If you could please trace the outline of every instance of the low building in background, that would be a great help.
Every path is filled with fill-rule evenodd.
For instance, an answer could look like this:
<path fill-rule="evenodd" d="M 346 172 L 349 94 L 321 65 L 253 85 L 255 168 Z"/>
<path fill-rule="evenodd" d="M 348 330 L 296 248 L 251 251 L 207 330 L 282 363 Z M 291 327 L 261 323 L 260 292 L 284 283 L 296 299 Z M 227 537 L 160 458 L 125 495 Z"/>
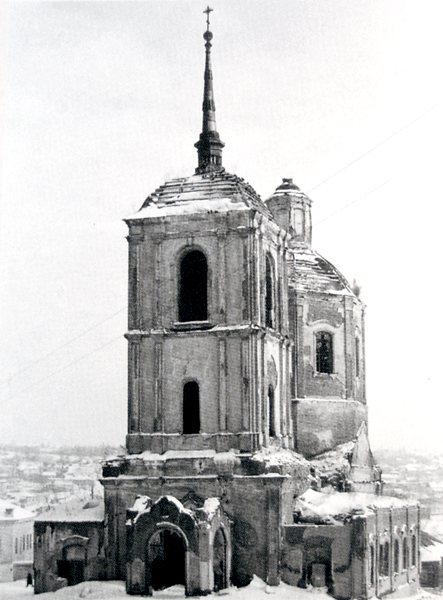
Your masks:
<path fill-rule="evenodd" d="M 25 578 L 30 571 L 32 574 L 33 564 L 33 532 L 35 516 L 32 512 L 4 501 L 0 501 L 0 581 L 9 581 L 17 579 Z"/>

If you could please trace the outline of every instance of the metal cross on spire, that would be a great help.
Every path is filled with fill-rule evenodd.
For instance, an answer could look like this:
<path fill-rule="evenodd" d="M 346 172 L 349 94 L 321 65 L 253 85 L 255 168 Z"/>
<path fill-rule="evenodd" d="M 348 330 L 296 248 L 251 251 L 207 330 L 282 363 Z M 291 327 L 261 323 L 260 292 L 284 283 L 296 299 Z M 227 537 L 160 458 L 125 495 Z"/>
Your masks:
<path fill-rule="evenodd" d="M 207 28 L 203 35 L 205 42 L 205 66 L 204 75 L 203 112 L 202 131 L 198 141 L 195 145 L 198 152 L 198 166 L 195 173 L 203 173 L 223 170 L 222 163 L 222 151 L 224 144 L 220 139 L 216 126 L 212 71 L 211 62 L 211 51 L 213 35 L 209 29 L 210 23 L 209 17 L 213 9 L 208 6 L 202 13 L 206 14 L 206 20 Z"/>
<path fill-rule="evenodd" d="M 206 9 L 202 12 L 207 15 L 206 16 L 207 31 L 209 31 L 210 19 L 209 20 L 210 14 L 211 11 L 212 13 L 213 9 L 209 7 L 209 4 Z"/>

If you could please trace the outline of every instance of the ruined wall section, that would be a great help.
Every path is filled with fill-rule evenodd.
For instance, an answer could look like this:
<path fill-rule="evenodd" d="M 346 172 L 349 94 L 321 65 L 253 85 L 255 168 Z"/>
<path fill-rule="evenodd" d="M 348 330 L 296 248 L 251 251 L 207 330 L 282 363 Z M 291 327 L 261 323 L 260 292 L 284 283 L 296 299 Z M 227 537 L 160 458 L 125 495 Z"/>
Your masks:
<path fill-rule="evenodd" d="M 314 292 L 302 292 L 292 289 L 292 296 L 290 302 L 293 318 L 292 323 L 297 351 L 295 359 L 296 377 L 293 411 L 295 448 L 305 456 L 314 456 L 345 442 L 355 439 L 361 423 L 367 420 L 365 391 L 364 340 L 363 305 L 353 294 Z M 332 336 L 333 367 L 331 373 L 319 372 L 316 353 L 316 335 L 320 332 L 326 332 Z"/>
<path fill-rule="evenodd" d="M 82 581 L 106 579 L 105 530 L 103 521 L 81 521 L 77 522 L 49 521 L 36 521 L 34 525 L 34 590 L 36 594 L 43 592 L 54 591 L 68 585 L 68 581 L 65 576 L 67 571 L 66 564 L 73 560 L 77 566 L 81 565 Z"/>
<path fill-rule="evenodd" d="M 276 585 L 280 582 L 279 561 L 281 545 L 281 524 L 290 518 L 292 503 L 285 502 L 284 498 L 290 498 L 304 490 L 307 484 L 303 484 L 303 489 L 299 489 L 300 481 L 276 474 L 268 474 L 264 476 L 242 476 L 226 477 L 214 475 L 189 477 L 178 476 L 135 478 L 107 478 L 102 480 L 105 490 L 106 513 L 108 518 L 107 537 L 107 579 L 123 578 L 126 570 L 126 510 L 131 507 L 139 494 L 148 495 L 155 501 L 163 495 L 173 496 L 181 501 L 190 491 L 204 498 L 213 497 L 219 498 L 223 509 L 232 521 L 232 541 L 233 567 L 232 580 L 235 585 L 247 585 L 255 573 L 271 585 Z"/>

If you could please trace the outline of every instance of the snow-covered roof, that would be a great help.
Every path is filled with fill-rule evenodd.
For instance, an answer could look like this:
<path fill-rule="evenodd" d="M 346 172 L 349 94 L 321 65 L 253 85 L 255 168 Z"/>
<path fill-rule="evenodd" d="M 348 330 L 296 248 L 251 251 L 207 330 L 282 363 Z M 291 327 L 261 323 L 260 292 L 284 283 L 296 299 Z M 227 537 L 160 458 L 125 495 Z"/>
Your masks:
<path fill-rule="evenodd" d="M 292 249 L 294 260 L 289 271 L 289 279 L 293 286 L 299 291 L 333 294 L 338 295 L 349 295 L 354 296 L 352 289 L 344 276 L 328 261 L 317 252 L 311 248 L 303 244 Z"/>
<path fill-rule="evenodd" d="M 8 501 L 0 500 L 0 521 L 13 521 L 29 519 L 33 518 L 36 515 L 32 512 L 19 506 L 17 506 Z"/>
<path fill-rule="evenodd" d="M 427 532 L 422 530 L 421 535 L 421 558 L 422 562 L 432 562 L 436 561 L 440 562 L 443 557 L 443 543 L 438 539 L 432 535 Z"/>
<path fill-rule="evenodd" d="M 76 499 L 53 507 L 37 516 L 36 521 L 53 522 L 89 522 L 102 521 L 104 518 L 104 503 L 102 499 L 95 501 L 92 500 L 88 501 Z"/>
<path fill-rule="evenodd" d="M 201 174 L 195 174 L 189 177 L 168 180 L 146 199 L 139 211 L 125 220 L 129 222 L 136 220 L 187 214 L 194 214 L 200 212 L 225 212 L 229 211 L 253 209 L 265 214 L 268 218 L 273 220 L 272 214 L 260 197 L 251 186 L 240 177 L 227 173 L 223 170 Z"/>
<path fill-rule="evenodd" d="M 295 507 L 295 511 L 298 515 L 298 520 L 302 522 L 304 521 L 313 522 L 318 519 L 322 522 L 334 522 L 334 519 L 353 514 L 369 514 L 378 508 L 401 508 L 405 506 L 405 502 L 395 497 L 385 496 L 380 496 L 372 494 L 359 492 L 339 492 L 323 493 L 310 489 L 296 499 Z"/>

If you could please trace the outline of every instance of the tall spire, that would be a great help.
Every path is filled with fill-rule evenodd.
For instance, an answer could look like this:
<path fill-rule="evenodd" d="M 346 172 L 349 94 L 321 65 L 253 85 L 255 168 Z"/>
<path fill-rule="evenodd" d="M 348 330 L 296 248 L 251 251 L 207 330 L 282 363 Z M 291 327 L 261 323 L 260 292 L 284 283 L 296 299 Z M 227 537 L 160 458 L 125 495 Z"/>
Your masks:
<path fill-rule="evenodd" d="M 205 57 L 204 88 L 203 103 L 202 107 L 203 113 L 202 132 L 195 146 L 198 152 L 198 166 L 195 173 L 202 173 L 222 170 L 222 151 L 224 144 L 220 139 L 219 135 L 216 128 L 212 70 L 211 65 L 211 42 L 213 35 L 209 28 L 210 23 L 209 16 L 213 9 L 208 6 L 204 12 L 206 16 L 207 29 L 203 35 L 205 42 Z"/>

